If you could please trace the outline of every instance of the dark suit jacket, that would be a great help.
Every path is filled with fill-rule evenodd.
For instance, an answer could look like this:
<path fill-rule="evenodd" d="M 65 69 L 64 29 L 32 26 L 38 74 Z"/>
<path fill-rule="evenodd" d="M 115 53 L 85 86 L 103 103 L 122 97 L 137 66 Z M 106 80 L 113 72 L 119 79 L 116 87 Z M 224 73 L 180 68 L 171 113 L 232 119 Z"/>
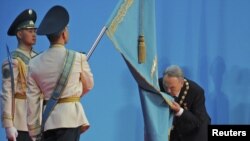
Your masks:
<path fill-rule="evenodd" d="M 173 122 L 173 130 L 171 130 L 170 139 L 170 141 L 206 141 L 208 140 L 207 127 L 211 122 L 210 118 L 206 110 L 205 104 L 205 100 L 204 91 L 198 84 L 193 81 L 186 79 L 187 80 L 189 84 L 189 88 L 186 96 L 181 107 L 184 108 L 184 111 L 180 117 L 175 116 Z M 180 93 L 179 97 L 177 98 L 177 102 L 179 103 L 183 95 L 186 88 L 184 85 Z M 165 92 L 162 85 L 162 78 L 159 78 L 159 83 L 161 90 Z"/>

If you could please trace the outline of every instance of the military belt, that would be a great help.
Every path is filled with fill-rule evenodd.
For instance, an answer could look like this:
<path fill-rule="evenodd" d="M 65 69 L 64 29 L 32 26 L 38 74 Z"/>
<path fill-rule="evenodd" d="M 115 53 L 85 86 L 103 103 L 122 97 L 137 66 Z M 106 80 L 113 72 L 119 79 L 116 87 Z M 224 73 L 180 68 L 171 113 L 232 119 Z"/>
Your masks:
<path fill-rule="evenodd" d="M 13 96 L 17 99 L 26 99 L 26 95 L 19 93 L 17 93 Z"/>
<path fill-rule="evenodd" d="M 65 98 L 60 98 L 57 103 L 62 103 L 75 102 L 80 102 L 80 97 L 67 97 Z M 46 105 L 48 101 L 49 100 L 44 100 L 44 105 Z"/>

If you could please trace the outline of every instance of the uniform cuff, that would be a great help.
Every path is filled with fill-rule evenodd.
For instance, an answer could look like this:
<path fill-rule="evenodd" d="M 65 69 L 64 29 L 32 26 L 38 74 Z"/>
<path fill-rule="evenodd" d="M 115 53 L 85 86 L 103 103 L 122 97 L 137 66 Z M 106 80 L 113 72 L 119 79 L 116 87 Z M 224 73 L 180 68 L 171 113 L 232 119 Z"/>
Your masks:
<path fill-rule="evenodd" d="M 29 135 L 32 137 L 34 137 L 40 134 L 41 132 L 41 127 L 39 126 L 36 127 L 32 126 L 28 126 L 29 131 Z"/>
<path fill-rule="evenodd" d="M 2 119 L 3 117 L 2 124 L 4 128 L 10 127 L 13 127 L 14 125 L 13 124 L 12 117 L 11 116 L 7 116 L 3 115 Z"/>

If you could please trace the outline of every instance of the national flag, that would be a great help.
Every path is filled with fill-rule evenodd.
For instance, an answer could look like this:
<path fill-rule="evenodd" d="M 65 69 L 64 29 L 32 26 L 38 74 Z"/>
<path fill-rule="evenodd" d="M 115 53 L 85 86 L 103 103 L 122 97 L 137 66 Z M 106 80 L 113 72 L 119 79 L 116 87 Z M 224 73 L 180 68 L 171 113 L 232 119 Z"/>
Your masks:
<path fill-rule="evenodd" d="M 142 107 L 144 120 L 145 130 L 145 141 L 168 141 L 169 132 L 172 125 L 173 116 L 170 111 L 169 105 L 172 98 L 168 95 L 160 91 L 158 81 L 158 66 L 156 45 L 155 14 L 155 0 L 120 0 L 106 25 L 107 28 L 106 33 L 110 39 L 113 43 L 116 49 L 120 52 L 128 66 L 131 72 L 138 84 Z"/>

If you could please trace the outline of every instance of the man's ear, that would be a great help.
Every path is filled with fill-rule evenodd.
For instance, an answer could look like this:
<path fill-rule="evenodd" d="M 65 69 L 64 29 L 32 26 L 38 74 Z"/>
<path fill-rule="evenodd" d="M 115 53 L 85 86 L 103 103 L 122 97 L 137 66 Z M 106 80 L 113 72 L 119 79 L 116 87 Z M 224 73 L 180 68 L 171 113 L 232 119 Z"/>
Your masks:
<path fill-rule="evenodd" d="M 22 35 L 22 32 L 21 31 L 17 31 L 17 34 L 16 35 L 18 39 L 21 39 Z"/>
<path fill-rule="evenodd" d="M 62 36 L 65 41 L 66 39 L 66 33 L 65 29 L 62 33 Z"/>

